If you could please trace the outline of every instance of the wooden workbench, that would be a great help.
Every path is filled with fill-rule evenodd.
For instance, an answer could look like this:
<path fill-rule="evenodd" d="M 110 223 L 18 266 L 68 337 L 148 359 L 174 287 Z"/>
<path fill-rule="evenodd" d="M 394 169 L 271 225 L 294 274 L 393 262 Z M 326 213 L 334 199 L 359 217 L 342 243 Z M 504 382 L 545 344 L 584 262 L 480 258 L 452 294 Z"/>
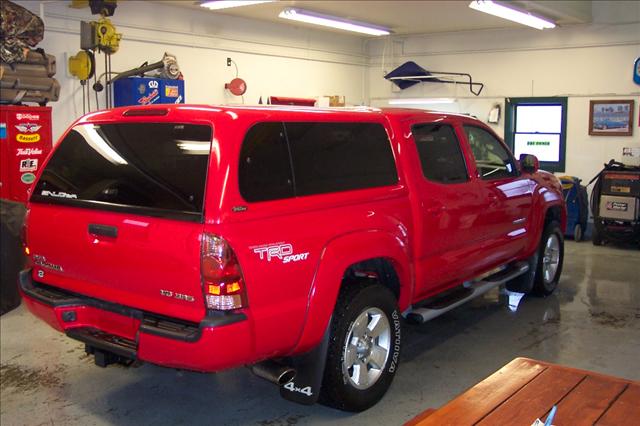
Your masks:
<path fill-rule="evenodd" d="M 437 410 L 431 409 L 425 411 L 406 423 L 405 426 L 452 425 L 480 425 L 484 426 L 513 425 L 530 426 L 537 417 L 544 421 L 553 405 L 557 405 L 557 412 L 553 421 L 555 426 L 606 425 L 640 425 L 640 383 L 587 371 L 570 368 L 525 358 L 516 358 L 498 371 Z"/>

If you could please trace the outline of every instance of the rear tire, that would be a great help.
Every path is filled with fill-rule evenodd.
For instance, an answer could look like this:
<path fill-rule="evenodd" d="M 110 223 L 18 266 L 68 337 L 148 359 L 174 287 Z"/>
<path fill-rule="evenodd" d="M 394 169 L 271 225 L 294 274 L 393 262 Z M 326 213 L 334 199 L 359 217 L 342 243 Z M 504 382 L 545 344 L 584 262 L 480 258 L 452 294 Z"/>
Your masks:
<path fill-rule="evenodd" d="M 564 242 L 563 235 L 560 229 L 559 223 L 555 221 L 551 221 L 546 225 L 541 238 L 538 250 L 538 262 L 534 280 L 533 293 L 540 296 L 550 295 L 556 288 L 562 271 L 564 252 Z"/>
<path fill-rule="evenodd" d="M 387 391 L 397 370 L 401 343 L 401 319 L 393 293 L 387 288 L 377 283 L 347 283 L 341 292 L 332 317 L 327 360 L 320 397 L 320 403 L 345 411 L 359 412 L 368 409 L 379 401 Z"/>

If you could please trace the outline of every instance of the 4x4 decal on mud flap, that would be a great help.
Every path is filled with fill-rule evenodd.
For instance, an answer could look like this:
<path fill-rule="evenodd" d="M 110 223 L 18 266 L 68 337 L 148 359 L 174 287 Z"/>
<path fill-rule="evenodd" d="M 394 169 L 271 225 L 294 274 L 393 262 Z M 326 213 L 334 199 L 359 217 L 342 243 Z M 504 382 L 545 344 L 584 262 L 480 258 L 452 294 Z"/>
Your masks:
<path fill-rule="evenodd" d="M 302 388 L 296 387 L 294 382 L 292 381 L 283 386 L 286 389 L 292 392 L 297 392 L 301 393 L 310 397 L 313 395 L 312 388 L 308 386 Z"/>
<path fill-rule="evenodd" d="M 263 245 L 250 247 L 253 251 L 255 253 L 259 255 L 260 260 L 265 260 L 269 262 L 276 259 L 281 261 L 284 264 L 291 262 L 296 262 L 308 259 L 309 252 L 299 253 L 294 253 L 294 249 L 291 244 L 282 242 L 277 243 L 271 243 Z"/>

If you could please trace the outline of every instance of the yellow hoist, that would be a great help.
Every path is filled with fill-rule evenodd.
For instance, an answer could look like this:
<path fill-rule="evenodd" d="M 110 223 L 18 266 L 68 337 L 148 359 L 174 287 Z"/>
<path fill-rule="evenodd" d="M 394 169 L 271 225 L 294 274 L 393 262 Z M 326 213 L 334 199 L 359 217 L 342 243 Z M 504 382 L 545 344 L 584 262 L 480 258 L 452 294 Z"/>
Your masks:
<path fill-rule="evenodd" d="M 117 32 L 115 27 L 108 18 L 113 15 L 117 6 L 117 0 L 72 0 L 70 7 L 75 8 L 90 8 L 92 13 L 102 15 L 97 21 L 81 22 L 80 41 L 81 50 L 75 55 L 70 57 L 68 61 L 68 66 L 70 74 L 79 79 L 83 88 L 83 109 L 86 113 L 85 101 L 91 111 L 91 97 L 89 92 L 84 90 L 87 83 L 93 76 L 94 80 L 93 88 L 96 93 L 96 107 L 98 107 L 97 92 L 103 91 L 104 87 L 96 75 L 96 64 L 95 53 L 104 53 L 105 81 L 107 86 L 111 73 L 111 55 L 118 51 L 122 34 Z M 112 101 L 109 87 L 107 87 L 105 98 L 107 108 L 111 107 Z"/>

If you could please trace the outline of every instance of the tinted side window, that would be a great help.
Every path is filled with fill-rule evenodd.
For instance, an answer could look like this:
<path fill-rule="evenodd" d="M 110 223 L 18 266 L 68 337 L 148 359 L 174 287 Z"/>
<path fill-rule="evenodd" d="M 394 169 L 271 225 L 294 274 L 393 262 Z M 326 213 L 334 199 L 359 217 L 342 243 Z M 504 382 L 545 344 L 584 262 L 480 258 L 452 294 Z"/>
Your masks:
<path fill-rule="evenodd" d="M 240 192 L 244 199 L 250 202 L 262 201 L 286 198 L 294 196 L 293 180 L 287 144 L 282 123 L 259 123 L 249 130 L 242 145 L 239 166 L 239 180 Z"/>
<path fill-rule="evenodd" d="M 502 178 L 516 175 L 517 172 L 511 156 L 507 150 L 495 137 L 485 130 L 481 128 L 473 126 L 463 126 L 472 151 L 481 179 L 491 179 Z"/>
<path fill-rule="evenodd" d="M 468 176 L 464 158 L 454 131 L 451 125 L 433 124 L 420 124 L 412 126 L 412 132 L 420 159 L 424 176 L 429 180 L 441 183 L 458 183 L 468 181 Z"/>
<path fill-rule="evenodd" d="M 308 195 L 376 187 L 396 184 L 398 179 L 395 162 L 389 140 L 383 126 L 376 123 L 286 123 L 285 125 L 292 155 L 297 195 Z"/>

